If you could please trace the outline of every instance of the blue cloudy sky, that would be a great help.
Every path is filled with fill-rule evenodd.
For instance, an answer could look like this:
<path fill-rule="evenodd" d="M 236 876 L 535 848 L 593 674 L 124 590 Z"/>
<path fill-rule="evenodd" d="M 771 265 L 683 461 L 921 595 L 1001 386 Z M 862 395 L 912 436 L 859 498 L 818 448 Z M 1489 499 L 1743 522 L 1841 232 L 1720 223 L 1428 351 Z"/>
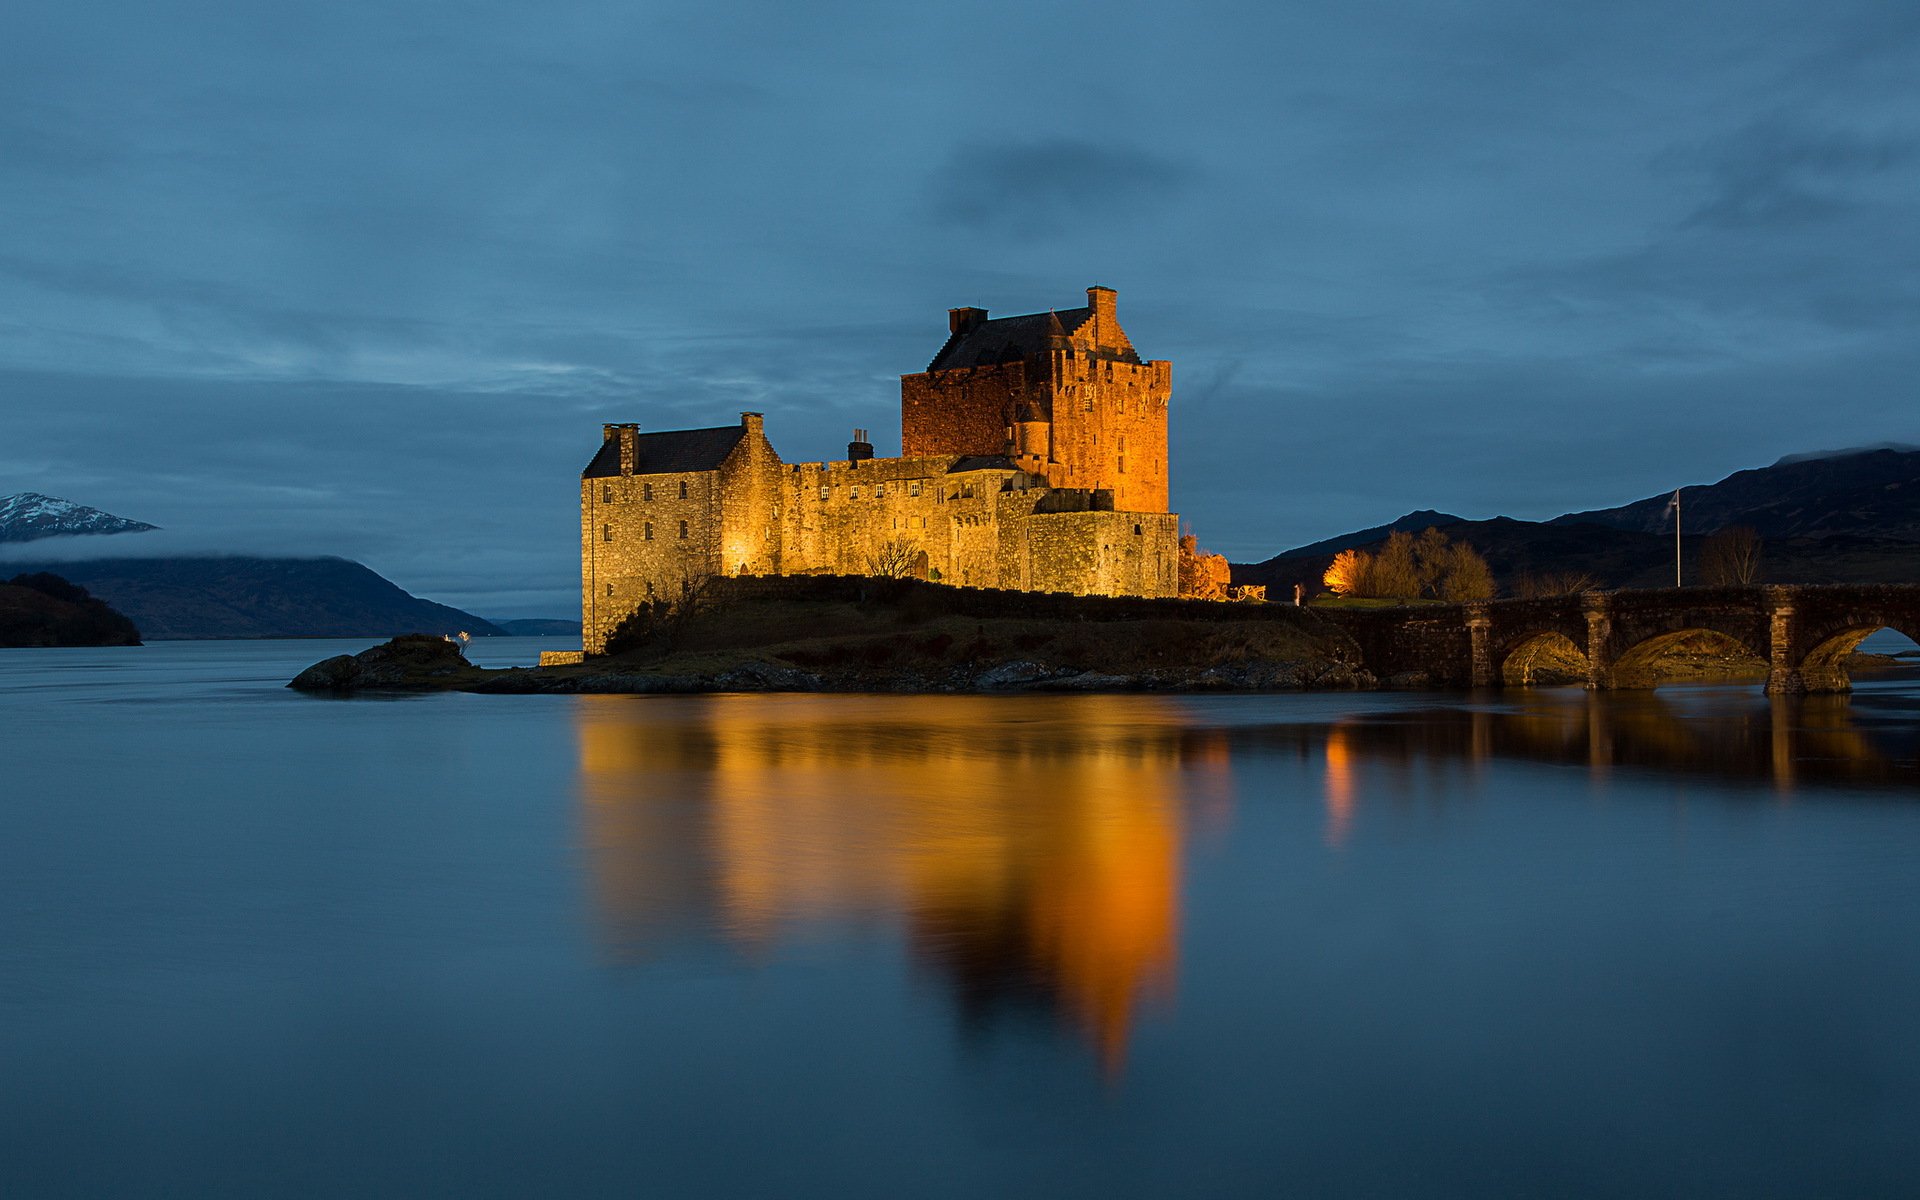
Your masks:
<path fill-rule="evenodd" d="M 46 491 L 168 526 L 169 547 L 348 554 L 417 592 L 493 615 L 563 615 L 576 603 L 577 475 L 608 419 L 656 428 L 727 423 L 755 408 L 789 460 L 836 454 L 856 423 L 897 451 L 897 375 L 922 368 L 944 337 L 947 307 L 977 304 L 1003 314 L 1077 305 L 1093 281 L 1118 288 L 1122 319 L 1145 354 L 1174 361 L 1173 499 L 1209 546 L 1244 560 L 1421 507 L 1536 518 L 1630 499 L 1798 451 L 1920 436 L 1920 8 L 1908 0 L 1570 4 L 1495 1 L 1134 4 L 225 3 L 13 0 L 0 46 L 0 491 Z"/>

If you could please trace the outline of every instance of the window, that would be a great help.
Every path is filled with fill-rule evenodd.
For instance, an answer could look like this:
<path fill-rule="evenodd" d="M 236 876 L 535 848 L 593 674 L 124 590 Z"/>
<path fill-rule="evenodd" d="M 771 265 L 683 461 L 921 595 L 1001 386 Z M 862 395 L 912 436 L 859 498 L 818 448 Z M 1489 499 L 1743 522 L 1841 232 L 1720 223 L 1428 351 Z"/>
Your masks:
<path fill-rule="evenodd" d="M 688 499 L 688 483 L 684 479 L 679 482 L 679 490 L 678 495 L 680 499 Z"/>
<path fill-rule="evenodd" d="M 1143 535 L 1143 528 L 1141 524 L 1135 524 L 1134 529 L 1134 533 L 1137 535 Z"/>
<path fill-rule="evenodd" d="M 909 483 L 909 494 L 916 497 L 921 495 L 921 482 L 916 480 Z"/>
<path fill-rule="evenodd" d="M 874 493 L 874 498 L 879 499 L 884 498 L 885 492 L 885 485 L 883 481 L 875 484 Z"/>
<path fill-rule="evenodd" d="M 646 522 L 644 526 L 644 531 L 643 536 L 644 540 L 650 541 L 654 539 L 654 530 L 651 522 Z"/>
<path fill-rule="evenodd" d="M 1083 401 L 1083 411 L 1090 413 L 1094 411 L 1094 400 L 1092 391 L 1090 389 L 1085 395 Z"/>
<path fill-rule="evenodd" d="M 643 495 L 642 497 L 644 501 L 651 501 L 654 499 L 653 490 L 653 486 L 650 481 L 643 484 Z"/>
<path fill-rule="evenodd" d="M 613 490 L 611 484 L 602 484 L 602 503 L 610 503 L 613 501 Z"/>
<path fill-rule="evenodd" d="M 606 591 L 606 596 L 611 599 L 614 595 L 614 584 L 610 582 L 605 585 Z"/>
<path fill-rule="evenodd" d="M 831 490 L 829 485 L 822 484 L 819 489 L 819 499 L 825 501 L 829 499 Z"/>
<path fill-rule="evenodd" d="M 855 485 L 850 488 L 850 499 L 857 500 L 860 496 L 859 486 Z"/>
<path fill-rule="evenodd" d="M 689 535 L 689 522 L 682 519 L 679 523 L 679 538 L 686 539 Z"/>
<path fill-rule="evenodd" d="M 609 523 L 603 525 L 602 534 L 604 542 L 611 542 L 614 540 L 613 531 L 613 526 Z"/>

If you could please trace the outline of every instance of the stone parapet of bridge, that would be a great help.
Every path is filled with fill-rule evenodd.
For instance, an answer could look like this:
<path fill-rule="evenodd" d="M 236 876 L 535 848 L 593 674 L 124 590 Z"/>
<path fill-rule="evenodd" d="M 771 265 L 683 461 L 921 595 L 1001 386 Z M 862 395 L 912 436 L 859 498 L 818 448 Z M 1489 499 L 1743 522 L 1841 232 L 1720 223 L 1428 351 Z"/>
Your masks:
<path fill-rule="evenodd" d="M 1586 686 L 1598 690 L 1654 687 L 1659 657 L 1682 640 L 1704 632 L 1726 637 L 1768 665 L 1766 689 L 1769 694 L 1846 691 L 1851 686 L 1844 667 L 1848 656 L 1872 631 L 1888 627 L 1920 642 L 1920 584 L 1890 585 L 1776 585 L 1756 587 L 1594 591 L 1554 598 L 1372 609 L 1322 609 L 1355 640 L 1364 664 L 1383 680 L 1420 678 L 1439 687 L 1492 687 L 1502 683 L 1504 665 L 1520 651 L 1545 639 L 1560 639 L 1586 659 Z"/>

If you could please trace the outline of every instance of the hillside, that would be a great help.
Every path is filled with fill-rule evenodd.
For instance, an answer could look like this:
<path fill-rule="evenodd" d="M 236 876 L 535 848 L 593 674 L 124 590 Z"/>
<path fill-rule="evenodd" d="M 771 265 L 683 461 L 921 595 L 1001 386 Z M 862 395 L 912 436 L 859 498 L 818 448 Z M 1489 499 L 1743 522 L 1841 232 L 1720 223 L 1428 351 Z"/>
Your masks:
<path fill-rule="evenodd" d="M 0 647 L 139 646 L 141 633 L 130 620 L 81 588 L 58 576 L 42 573 L 18 575 L 0 585 Z"/>
<path fill-rule="evenodd" d="M 1707 534 L 1730 525 L 1750 525 L 1765 539 L 1847 536 L 1920 543 L 1920 450 L 1886 449 L 1819 457 L 1786 459 L 1767 467 L 1737 472 L 1714 484 L 1690 486 L 1682 490 L 1683 526 L 1689 531 Z M 1596 525 L 1645 532 L 1672 531 L 1667 510 L 1670 492 L 1613 508 L 1566 514 L 1549 523 L 1555 525 Z"/>
<path fill-rule="evenodd" d="M 1701 582 L 1694 571 L 1706 536 L 1730 525 L 1755 527 L 1763 539 L 1760 572 L 1762 582 L 1910 582 L 1920 578 L 1920 451 L 1880 449 L 1814 458 L 1790 459 L 1683 491 L 1685 583 Z M 1469 542 L 1486 558 L 1504 592 L 1511 595 L 1522 575 L 1585 575 L 1600 587 L 1653 587 L 1673 584 L 1674 546 L 1666 494 L 1614 508 L 1569 514 L 1544 523 L 1500 517 L 1470 522 L 1426 512 L 1289 550 L 1260 563 L 1232 565 L 1234 584 L 1266 584 L 1274 596 L 1287 595 L 1297 582 L 1317 591 L 1332 555 L 1343 548 L 1377 550 L 1391 530 L 1442 527 L 1453 540 Z"/>
<path fill-rule="evenodd" d="M 93 559 L 25 568 L 51 570 L 81 585 L 132 619 L 149 639 L 392 636 L 408 632 L 496 635 L 500 632 L 488 622 L 460 610 L 415 597 L 363 565 L 342 558 L 266 558 L 237 556 L 153 559 Z"/>

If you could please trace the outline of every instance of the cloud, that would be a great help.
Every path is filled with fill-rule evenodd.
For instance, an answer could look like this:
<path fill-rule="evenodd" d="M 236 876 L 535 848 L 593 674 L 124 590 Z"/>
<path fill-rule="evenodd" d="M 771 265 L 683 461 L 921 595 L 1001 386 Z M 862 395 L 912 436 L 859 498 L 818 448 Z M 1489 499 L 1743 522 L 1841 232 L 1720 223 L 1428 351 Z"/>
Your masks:
<path fill-rule="evenodd" d="M 1800 224 L 1836 218 L 1869 201 L 1871 182 L 1914 161 L 1920 137 L 1864 134 L 1848 130 L 1815 130 L 1778 116 L 1768 116 L 1725 134 L 1673 150 L 1662 156 L 1662 164 L 1705 176 L 1709 198 L 1689 215 L 1683 224 L 1733 229 Z"/>
<path fill-rule="evenodd" d="M 1137 212 L 1153 202 L 1171 199 L 1195 177 L 1192 167 L 1141 149 L 1065 137 L 1047 139 L 1003 142 L 968 141 L 954 147 L 943 164 L 934 171 L 928 187 L 929 207 L 935 218 L 969 228 L 1035 236 L 1064 230 L 1080 219 Z"/>

